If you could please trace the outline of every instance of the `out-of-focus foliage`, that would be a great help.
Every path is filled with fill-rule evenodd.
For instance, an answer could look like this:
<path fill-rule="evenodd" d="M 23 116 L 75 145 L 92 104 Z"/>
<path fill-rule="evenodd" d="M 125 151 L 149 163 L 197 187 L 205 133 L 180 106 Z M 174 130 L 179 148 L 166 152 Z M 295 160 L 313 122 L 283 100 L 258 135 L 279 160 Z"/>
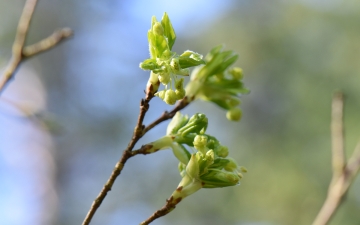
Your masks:
<path fill-rule="evenodd" d="M 181 52 L 185 49 L 191 49 L 204 55 L 213 47 L 222 44 L 240 54 L 235 66 L 240 66 L 244 71 L 244 82 L 252 93 L 241 98 L 242 120 L 238 123 L 226 121 L 223 110 L 209 103 L 197 102 L 185 110 L 185 114 L 206 113 L 209 120 L 208 131 L 230 148 L 231 157 L 249 170 L 239 186 L 223 189 L 202 190 L 181 202 L 174 211 L 153 224 L 211 224 L 246 225 L 250 224 L 273 225 L 308 225 L 313 220 L 325 198 L 331 175 L 330 158 L 330 108 L 332 92 L 336 89 L 343 89 L 347 97 L 345 113 L 346 137 L 346 149 L 351 152 L 360 136 L 360 26 L 360 2 L 347 0 L 317 1 L 298 0 L 290 1 L 245 0 L 201 2 L 189 1 L 174 2 L 154 1 L 150 4 L 140 1 L 66 1 L 40 1 L 33 22 L 29 38 L 31 42 L 45 36 L 58 26 L 71 26 L 75 31 L 74 38 L 58 48 L 26 62 L 23 66 L 31 66 L 36 69 L 45 87 L 48 111 L 55 116 L 63 129 L 62 134 L 53 137 L 56 146 L 52 154 L 57 172 L 53 177 L 57 198 L 56 208 L 58 215 L 53 217 L 54 224 L 80 224 L 95 197 L 106 180 L 131 135 L 136 119 L 139 104 L 149 74 L 138 69 L 138 63 L 148 56 L 147 38 L 148 22 L 152 15 L 161 16 L 164 11 L 168 12 L 177 35 L 173 50 Z M 175 187 L 180 178 L 177 169 L 177 161 L 170 151 L 161 151 L 152 155 L 135 157 L 129 161 L 123 172 L 94 218 L 93 224 L 136 224 L 162 206 Z M 23 1 L 0 1 L 0 16 L 2 27 L 0 31 L 0 66 L 9 56 L 11 42 Z M 353 225 L 360 221 L 360 183 L 358 178 L 331 224 Z M 166 107 L 160 100 L 154 100 L 145 121 L 146 124 L 158 117 Z M 157 139 L 165 134 L 165 123 L 140 141 L 140 145 Z M 1 134 L 5 130 L 0 126 L 1 154 L 16 154 L 14 149 L 6 150 Z M 0 100 L 0 115 L 6 114 L 5 103 Z M 36 203 L 45 215 L 47 211 L 41 207 L 43 199 L 39 198 Z M 8 173 L 0 173 L 0 180 L 6 180 Z M 28 183 L 22 183 L 22 189 L 29 188 Z M 16 135 L 10 141 L 17 142 Z M 31 210 L 22 206 L 22 211 Z"/>

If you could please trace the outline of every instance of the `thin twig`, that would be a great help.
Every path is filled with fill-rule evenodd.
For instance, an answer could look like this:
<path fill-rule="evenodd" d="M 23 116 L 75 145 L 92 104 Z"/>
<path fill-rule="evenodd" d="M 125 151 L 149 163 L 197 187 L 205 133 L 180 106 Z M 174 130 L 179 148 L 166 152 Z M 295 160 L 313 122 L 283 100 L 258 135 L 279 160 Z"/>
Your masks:
<path fill-rule="evenodd" d="M 5 87 L 14 76 L 17 69 L 23 60 L 39 53 L 50 49 L 55 46 L 64 39 L 72 35 L 72 31 L 68 28 L 65 28 L 55 32 L 50 36 L 39 42 L 33 45 L 26 47 L 24 47 L 29 28 L 33 13 L 37 4 L 37 0 L 27 0 L 20 18 L 14 42 L 12 48 L 12 56 L 3 74 L 0 78 L 0 96 Z"/>
<path fill-rule="evenodd" d="M 22 51 L 24 47 L 25 42 L 29 27 L 31 19 L 37 3 L 37 0 L 27 0 L 23 9 L 23 11 L 20 18 L 14 42 L 12 48 L 12 57 L 7 67 L 4 72 L 3 76 L 1 77 L 0 84 L 0 94 L 6 84 L 12 77 L 19 65 L 22 59 Z"/>
<path fill-rule="evenodd" d="M 67 38 L 71 37 L 73 35 L 73 31 L 69 28 L 62 28 L 53 32 L 51 35 L 44 39 L 34 44 L 24 47 L 22 54 L 23 54 L 23 57 L 28 58 L 35 55 L 45 51 L 49 50 L 54 47 Z"/>
<path fill-rule="evenodd" d="M 178 102 L 178 103 L 173 110 L 169 112 L 165 111 L 159 118 L 150 124 L 146 127 L 144 129 L 144 134 L 162 122 L 167 120 L 173 118 L 176 113 L 177 112 L 184 108 L 188 105 L 189 105 L 190 101 L 186 98 L 185 98 Z"/>
<path fill-rule="evenodd" d="M 360 141 L 358 144 L 348 162 L 347 164 L 345 158 L 343 128 L 343 93 L 335 93 L 333 98 L 332 109 L 332 127 L 331 125 L 332 133 L 332 154 L 333 174 L 331 183 L 330 183 L 327 197 L 320 211 L 314 221 L 312 225 L 326 225 L 330 220 L 342 202 L 342 201 L 360 168 Z"/>
<path fill-rule="evenodd" d="M 181 200 L 180 198 L 180 201 L 174 201 L 173 197 L 170 197 L 167 201 L 165 205 L 160 209 L 155 212 L 147 219 L 140 224 L 141 225 L 147 225 L 149 224 L 158 218 L 159 218 L 166 215 L 172 211 Z"/>
<path fill-rule="evenodd" d="M 151 88 L 147 90 L 145 99 L 142 99 L 140 105 L 140 112 L 138 118 L 137 123 L 134 130 L 133 135 L 127 147 L 124 151 L 121 158 L 116 164 L 111 175 L 108 180 L 103 187 L 101 191 L 94 201 L 83 222 L 82 225 L 87 225 L 91 223 L 92 218 L 106 196 L 111 189 L 116 179 L 120 174 L 124 166 L 128 159 L 138 154 L 149 154 L 144 151 L 144 145 L 141 149 L 132 151 L 138 140 L 143 136 L 150 130 L 158 124 L 164 121 L 173 117 L 176 112 L 186 107 L 190 103 L 185 99 L 181 100 L 175 108 L 170 112 L 164 112 L 162 116 L 161 116 L 147 127 L 146 128 L 143 124 L 144 117 L 149 108 L 149 102 L 155 96 L 149 92 Z"/>
<path fill-rule="evenodd" d="M 333 97 L 332 106 L 331 132 L 332 148 L 332 158 L 333 180 L 334 183 L 343 171 L 345 167 L 346 161 L 344 146 L 344 135 L 343 114 L 343 110 L 344 98 L 342 92 L 336 92 Z"/>

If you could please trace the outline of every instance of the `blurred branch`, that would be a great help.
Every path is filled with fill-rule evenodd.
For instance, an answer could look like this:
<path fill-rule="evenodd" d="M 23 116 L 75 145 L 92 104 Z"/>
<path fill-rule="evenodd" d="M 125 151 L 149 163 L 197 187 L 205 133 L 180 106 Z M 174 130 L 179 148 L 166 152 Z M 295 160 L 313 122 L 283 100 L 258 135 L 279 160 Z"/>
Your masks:
<path fill-rule="evenodd" d="M 320 211 L 314 221 L 312 225 L 324 225 L 328 223 L 342 202 L 342 201 L 354 179 L 359 171 L 360 165 L 360 141 L 357 145 L 354 152 L 350 158 L 347 163 L 345 158 L 343 126 L 343 112 L 344 104 L 343 95 L 340 91 L 334 94 L 332 104 L 332 120 L 331 124 L 332 142 L 332 160 L 333 174 L 331 182 L 329 186 L 328 194 L 326 199 Z"/>
<path fill-rule="evenodd" d="M 65 28 L 55 32 L 50 36 L 35 44 L 27 47 L 24 47 L 30 24 L 35 8 L 37 4 L 37 0 L 27 0 L 24 7 L 22 14 L 19 21 L 17 30 L 14 42 L 12 48 L 12 56 L 3 74 L 0 78 L 0 95 L 9 81 L 12 79 L 16 71 L 20 64 L 23 60 L 39 53 L 50 49 L 55 46 L 64 39 L 72 35 L 72 31 L 68 28 Z"/>
<path fill-rule="evenodd" d="M 83 225 L 87 225 L 91 223 L 92 218 L 106 196 L 111 189 L 116 179 L 120 174 L 124 166 L 128 159 L 138 154 L 149 154 L 144 150 L 149 146 L 145 145 L 140 149 L 132 151 L 138 140 L 154 127 L 160 123 L 164 121 L 172 118 L 176 113 L 178 111 L 186 107 L 189 103 L 187 99 L 185 98 L 179 102 L 175 108 L 170 112 L 165 112 L 156 120 L 148 126 L 143 125 L 143 121 L 146 114 L 150 106 L 149 105 L 150 100 L 155 96 L 147 91 L 145 99 L 142 99 L 140 103 L 140 112 L 138 118 L 137 123 L 134 130 L 133 135 L 127 147 L 123 152 L 122 156 L 115 166 L 109 178 L 98 195 L 93 202 L 82 224 Z"/>
<path fill-rule="evenodd" d="M 58 30 L 57 30 L 52 34 L 46 38 L 34 44 L 24 47 L 23 51 L 22 53 L 23 57 L 28 58 L 32 56 L 51 49 L 67 38 L 72 36 L 73 35 L 73 31 L 69 28 L 62 28 Z"/>
<path fill-rule="evenodd" d="M 331 128 L 332 151 L 332 162 L 333 178 L 333 182 L 340 176 L 344 169 L 346 161 L 345 157 L 344 142 L 344 132 L 343 117 L 344 99 L 344 95 L 340 92 L 336 92 L 333 97 L 332 103 Z"/>

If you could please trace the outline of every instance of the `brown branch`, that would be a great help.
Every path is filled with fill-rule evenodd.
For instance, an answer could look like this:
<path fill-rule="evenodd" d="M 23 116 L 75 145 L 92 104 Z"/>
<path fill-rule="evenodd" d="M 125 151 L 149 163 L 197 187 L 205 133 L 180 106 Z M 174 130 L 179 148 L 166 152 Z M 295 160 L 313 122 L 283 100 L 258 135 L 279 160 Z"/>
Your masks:
<path fill-rule="evenodd" d="M 162 116 L 161 116 L 147 127 L 146 128 L 143 124 L 144 117 L 149 108 L 149 101 L 155 96 L 152 94 L 149 88 L 146 93 L 146 98 L 141 100 L 140 107 L 140 111 L 136 125 L 131 140 L 126 148 L 123 153 L 122 156 L 115 166 L 111 175 L 99 194 L 93 202 L 91 207 L 86 216 L 82 224 L 82 225 L 86 225 L 90 224 L 92 218 L 106 196 L 111 189 L 116 179 L 120 174 L 127 160 L 132 157 L 138 154 L 150 154 L 146 150 L 149 145 L 143 145 L 140 149 L 136 150 L 132 150 L 139 139 L 155 126 L 164 121 L 173 117 L 176 112 L 186 107 L 189 103 L 189 101 L 185 99 L 181 100 L 174 109 L 170 112 L 164 112 Z"/>
<path fill-rule="evenodd" d="M 169 112 L 165 111 L 159 118 L 150 124 L 148 126 L 144 128 L 144 134 L 162 122 L 167 120 L 173 118 L 176 113 L 177 112 L 189 105 L 191 101 L 190 101 L 186 98 L 185 98 L 180 101 L 179 101 L 173 110 Z"/>
<path fill-rule="evenodd" d="M 0 78 L 0 96 L 5 87 L 14 76 L 17 69 L 23 60 L 39 53 L 47 50 L 55 46 L 62 40 L 72 35 L 72 31 L 70 29 L 66 28 L 56 32 L 52 35 L 36 44 L 26 47 L 24 47 L 30 24 L 35 8 L 37 4 L 37 0 L 27 0 L 24 7 L 22 14 L 19 21 L 15 38 L 12 48 L 12 56 L 3 74 Z"/>
<path fill-rule="evenodd" d="M 172 196 L 170 198 L 165 201 L 167 201 L 165 205 L 160 209 L 155 212 L 147 219 L 141 223 L 139 224 L 142 225 L 147 225 L 149 224 L 158 218 L 159 218 L 166 215 L 172 211 L 181 200 L 181 198 L 177 200 L 174 200 Z"/>
<path fill-rule="evenodd" d="M 330 220 L 342 202 L 342 201 L 360 168 L 360 141 L 355 149 L 353 154 L 347 163 L 345 159 L 344 141 L 343 130 L 343 93 L 335 93 L 332 104 L 332 123 L 331 127 L 332 133 L 332 158 L 333 174 L 331 182 L 329 186 L 328 194 L 326 199 L 320 211 L 314 220 L 313 225 L 326 225 Z"/>

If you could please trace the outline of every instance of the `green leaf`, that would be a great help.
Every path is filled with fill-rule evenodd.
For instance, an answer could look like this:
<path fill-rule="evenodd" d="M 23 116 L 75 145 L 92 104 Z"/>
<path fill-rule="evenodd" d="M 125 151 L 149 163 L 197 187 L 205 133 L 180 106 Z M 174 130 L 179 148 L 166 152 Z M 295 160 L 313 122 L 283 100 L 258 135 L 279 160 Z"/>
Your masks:
<path fill-rule="evenodd" d="M 176 35 L 170 20 L 167 13 L 165 12 L 162 18 L 161 23 L 164 29 L 164 35 L 167 37 L 168 41 L 168 45 L 170 50 L 171 50 L 173 45 L 174 45 L 176 39 Z"/>
<path fill-rule="evenodd" d="M 181 54 L 179 58 L 179 63 L 181 68 L 186 68 L 196 66 L 203 64 L 205 64 L 205 61 L 201 58 L 203 57 L 201 54 L 188 50 Z"/>
<path fill-rule="evenodd" d="M 144 60 L 141 64 L 140 62 L 140 68 L 144 70 L 154 70 L 158 68 L 158 66 L 155 59 L 148 59 Z"/>

